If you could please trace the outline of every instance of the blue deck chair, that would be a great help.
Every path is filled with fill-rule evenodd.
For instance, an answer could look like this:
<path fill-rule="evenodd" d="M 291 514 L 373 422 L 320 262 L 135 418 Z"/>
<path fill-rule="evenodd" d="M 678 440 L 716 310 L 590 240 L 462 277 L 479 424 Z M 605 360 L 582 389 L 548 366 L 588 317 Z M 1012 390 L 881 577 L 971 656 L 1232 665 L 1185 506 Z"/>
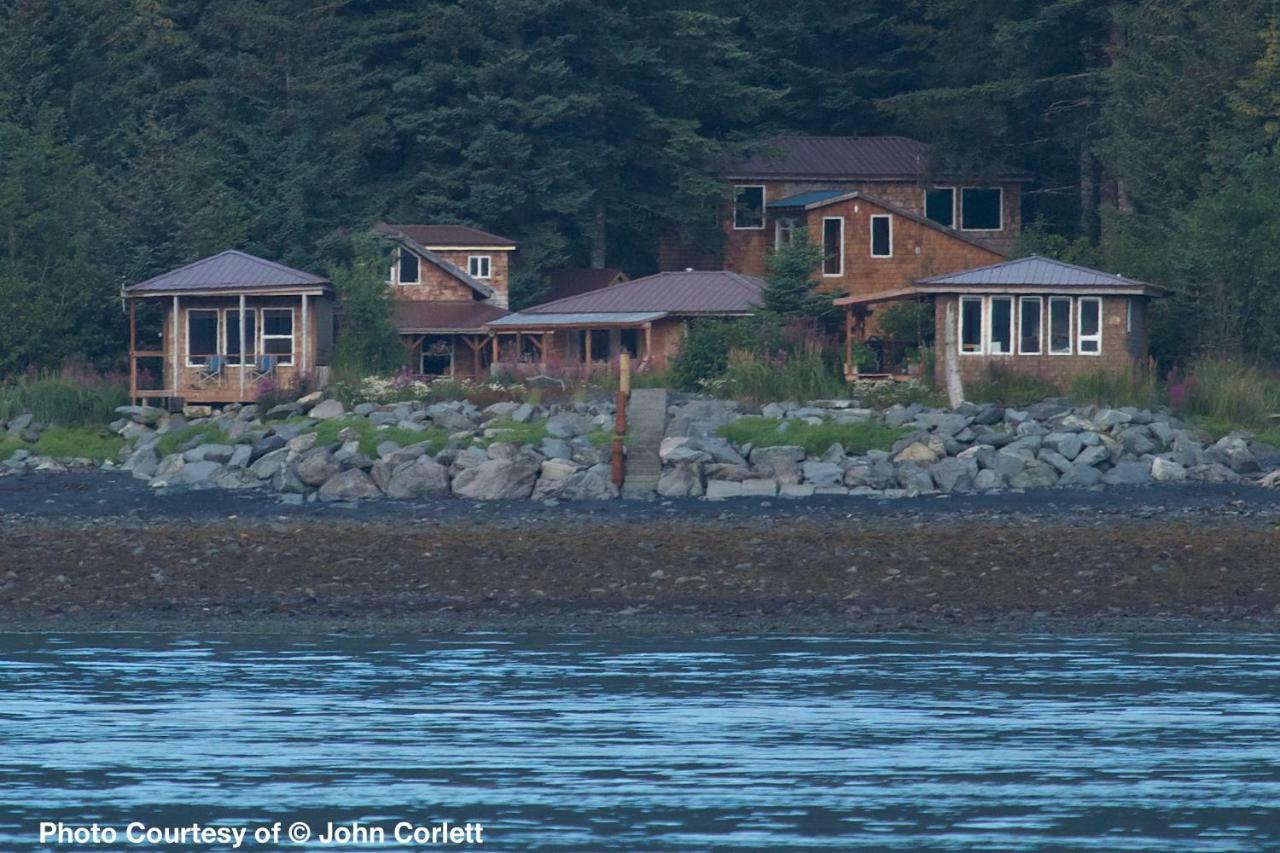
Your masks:
<path fill-rule="evenodd" d="M 252 370 L 252 378 L 254 382 L 274 374 L 278 360 L 278 356 L 268 355 L 260 355 L 256 357 Z"/>
<path fill-rule="evenodd" d="M 204 384 L 209 384 L 218 381 L 221 377 L 223 373 L 225 365 L 225 357 L 220 355 L 209 355 L 207 359 L 206 363 L 200 371 L 199 376 L 200 381 Z"/>

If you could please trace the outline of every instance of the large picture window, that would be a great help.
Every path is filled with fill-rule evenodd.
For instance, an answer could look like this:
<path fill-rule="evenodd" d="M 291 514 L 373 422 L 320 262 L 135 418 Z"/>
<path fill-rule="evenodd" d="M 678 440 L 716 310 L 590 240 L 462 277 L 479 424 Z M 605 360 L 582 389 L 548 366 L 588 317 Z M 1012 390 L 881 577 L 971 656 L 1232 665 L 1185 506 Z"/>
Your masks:
<path fill-rule="evenodd" d="M 886 258 L 892 257 L 892 218 L 888 215 L 874 215 L 870 217 L 871 235 L 871 257 Z"/>
<path fill-rule="evenodd" d="M 955 211 L 955 187 L 946 187 L 944 188 L 936 188 L 925 191 L 925 214 L 928 219 L 948 227 L 954 227 Z"/>
<path fill-rule="evenodd" d="M 1101 300 L 1096 297 L 1086 297 L 1078 299 L 1078 328 L 1077 353 L 1084 355 L 1097 355 L 1101 353 L 1102 337 Z"/>
<path fill-rule="evenodd" d="M 1038 355 L 1042 353 L 1041 335 L 1042 313 L 1042 298 L 1038 296 L 1024 296 L 1019 298 L 1019 354 L 1026 355 Z"/>
<path fill-rule="evenodd" d="M 225 312 L 224 331 L 225 344 L 224 351 L 227 355 L 227 363 L 233 365 L 241 364 L 240 347 L 239 312 L 236 308 Z M 246 361 L 251 361 L 257 353 L 257 311 L 253 309 L 247 309 L 245 313 L 244 336 Z"/>
<path fill-rule="evenodd" d="M 765 187 L 761 185 L 735 186 L 734 215 L 733 229 L 742 230 L 764 229 L 765 225 Z"/>
<path fill-rule="evenodd" d="M 983 297 L 971 296 L 960 297 L 959 326 L 960 350 L 961 354 L 981 354 L 983 350 L 982 342 L 983 338 Z"/>
<path fill-rule="evenodd" d="M 207 365 L 210 356 L 218 355 L 218 330 L 219 322 L 217 310 L 187 310 L 187 362 L 189 366 L 200 366 Z"/>
<path fill-rule="evenodd" d="M 263 354 L 277 356 L 277 364 L 293 364 L 293 311 L 289 309 L 262 309 L 262 346 Z"/>
<path fill-rule="evenodd" d="M 828 276 L 839 276 L 843 274 L 843 253 L 844 221 L 842 217 L 828 217 L 823 219 L 823 275 Z"/>
<path fill-rule="evenodd" d="M 979 230 L 993 231 L 1002 229 L 1002 188 L 963 188 L 961 202 L 962 230 L 971 231 Z"/>
<path fill-rule="evenodd" d="M 988 353 L 994 355 L 1008 355 L 1013 353 L 1013 298 L 1008 296 L 993 296 L 990 300 L 990 328 Z"/>
<path fill-rule="evenodd" d="M 1050 297 L 1049 302 L 1049 354 L 1054 355 L 1070 355 L 1072 351 L 1072 322 L 1071 299 L 1067 297 Z"/>

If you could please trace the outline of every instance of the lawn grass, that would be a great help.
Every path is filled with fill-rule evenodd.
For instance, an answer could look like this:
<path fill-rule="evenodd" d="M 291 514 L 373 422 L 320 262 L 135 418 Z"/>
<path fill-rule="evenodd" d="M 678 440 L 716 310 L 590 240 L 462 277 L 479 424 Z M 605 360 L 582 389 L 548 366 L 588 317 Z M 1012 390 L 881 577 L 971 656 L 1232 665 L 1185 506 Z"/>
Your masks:
<path fill-rule="evenodd" d="M 475 445 L 485 447 L 494 442 L 501 442 L 519 445 L 539 445 L 543 439 L 548 437 L 547 422 L 544 418 L 524 423 L 518 423 L 509 419 L 501 419 L 492 423 L 486 431 L 494 434 L 476 440 Z"/>
<path fill-rule="evenodd" d="M 838 442 L 850 453 L 863 453 L 869 450 L 889 450 L 895 441 L 907 434 L 907 430 L 890 426 L 878 421 L 864 421 L 844 423 L 828 421 L 815 425 L 799 420 L 787 420 L 754 416 L 741 418 L 720 427 L 716 434 L 739 446 L 749 443 L 757 447 L 792 445 L 803 447 L 809 455 L 819 455 Z"/>
<path fill-rule="evenodd" d="M 6 459 L 19 449 L 26 449 L 37 455 L 59 458 L 85 458 L 100 461 L 117 458 L 120 449 L 125 443 L 124 439 L 99 427 L 77 427 L 51 426 L 44 430 L 36 442 L 30 443 L 15 439 L 0 439 L 0 459 Z"/>
<path fill-rule="evenodd" d="M 370 456 L 377 456 L 377 445 L 390 440 L 402 446 L 428 442 L 428 450 L 433 454 L 438 453 L 447 443 L 450 432 L 442 428 L 432 428 L 419 432 L 396 426 L 377 427 L 364 417 L 355 416 L 322 421 L 303 432 L 317 434 L 316 445 L 327 445 L 339 442 L 338 433 L 347 428 L 353 429 L 358 435 L 360 451 Z"/>

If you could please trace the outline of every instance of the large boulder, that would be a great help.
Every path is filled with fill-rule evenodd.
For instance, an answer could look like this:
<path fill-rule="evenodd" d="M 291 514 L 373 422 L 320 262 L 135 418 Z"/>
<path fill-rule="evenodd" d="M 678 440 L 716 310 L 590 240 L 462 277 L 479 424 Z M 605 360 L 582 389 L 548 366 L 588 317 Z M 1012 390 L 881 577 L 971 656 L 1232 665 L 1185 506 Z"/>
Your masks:
<path fill-rule="evenodd" d="M 339 400 L 327 399 L 314 406 L 309 412 L 309 416 L 318 420 L 332 420 L 343 416 L 347 412 L 344 406 Z"/>
<path fill-rule="evenodd" d="M 1099 484 L 1103 478 L 1101 470 L 1091 465 L 1075 462 L 1062 476 L 1056 484 L 1061 487 L 1073 486 L 1082 487 L 1091 487 Z"/>
<path fill-rule="evenodd" d="M 379 497 L 381 493 L 377 486 L 363 470 L 352 468 L 333 475 L 320 486 L 318 493 L 318 499 L 326 502 L 359 500 Z"/>
<path fill-rule="evenodd" d="M 938 489 L 946 494 L 956 491 L 969 491 L 973 489 L 978 472 L 978 466 L 976 461 L 972 459 L 947 458 L 934 463 L 929 470 Z"/>
<path fill-rule="evenodd" d="M 298 477 L 304 484 L 311 486 L 320 486 L 329 480 L 342 469 L 341 463 L 325 448 L 318 448 L 309 451 L 296 463 L 295 470 Z"/>
<path fill-rule="evenodd" d="M 452 486 L 455 496 L 484 500 L 507 499 L 521 499 L 530 497 L 539 473 L 540 465 L 525 456 L 508 459 L 489 459 L 458 471 L 454 478 Z"/>
<path fill-rule="evenodd" d="M 797 446 L 780 445 L 771 447 L 761 447 L 751 450 L 750 462 L 760 477 L 775 479 L 782 483 L 799 483 L 802 476 L 801 462 L 806 458 L 804 449 Z"/>
<path fill-rule="evenodd" d="M 208 461 L 198 461 L 184 464 L 171 482 L 194 487 L 211 486 L 211 480 L 222 471 L 222 465 L 216 462 Z"/>
<path fill-rule="evenodd" d="M 665 469 L 659 479 L 657 486 L 658 496 L 672 498 L 702 496 L 705 492 L 699 464 L 687 463 Z M 747 479 L 750 475 L 748 471 L 746 476 L 740 479 Z"/>
<path fill-rule="evenodd" d="M 1103 482 L 1108 485 L 1141 485 L 1150 483 L 1152 479 L 1152 461 L 1136 461 L 1120 462 L 1103 474 Z"/>
<path fill-rule="evenodd" d="M 932 463 L 938 460 L 940 454 L 923 442 L 917 441 L 909 444 L 894 456 L 894 462 L 901 463 Z"/>
<path fill-rule="evenodd" d="M 1224 465 L 1238 474 L 1246 474 L 1257 473 L 1260 469 L 1255 457 L 1249 448 L 1248 443 L 1244 438 L 1238 435 L 1227 435 L 1205 450 L 1202 456 L 1202 461 L 1206 463 L 1216 463 Z"/>
<path fill-rule="evenodd" d="M 271 451 L 260 457 L 249 466 L 249 470 L 260 479 L 271 479 L 287 463 L 289 451 L 283 447 Z"/>
<path fill-rule="evenodd" d="M 1162 457 L 1154 457 L 1151 463 L 1151 478 L 1158 482 L 1181 481 L 1187 479 L 1187 469 L 1178 462 Z"/>
<path fill-rule="evenodd" d="M 1078 433 L 1070 432 L 1053 432 L 1043 437 L 1042 446 L 1055 452 L 1068 461 L 1074 460 L 1080 453 L 1084 446 L 1082 439 Z"/>
<path fill-rule="evenodd" d="M 845 473 L 841 465 L 832 462 L 814 461 L 803 462 L 802 469 L 804 481 L 816 487 L 827 487 L 841 485 L 844 479 Z"/>
<path fill-rule="evenodd" d="M 418 499 L 446 495 L 449 491 L 449 481 L 447 469 L 428 456 L 422 455 L 414 459 L 402 463 L 394 469 L 387 483 L 385 491 L 388 497 L 396 499 Z"/>
<path fill-rule="evenodd" d="M 1015 488 L 1041 488 L 1053 486 L 1058 483 L 1059 473 L 1052 465 L 1037 461 L 1011 477 L 1009 481 L 1011 486 Z"/>

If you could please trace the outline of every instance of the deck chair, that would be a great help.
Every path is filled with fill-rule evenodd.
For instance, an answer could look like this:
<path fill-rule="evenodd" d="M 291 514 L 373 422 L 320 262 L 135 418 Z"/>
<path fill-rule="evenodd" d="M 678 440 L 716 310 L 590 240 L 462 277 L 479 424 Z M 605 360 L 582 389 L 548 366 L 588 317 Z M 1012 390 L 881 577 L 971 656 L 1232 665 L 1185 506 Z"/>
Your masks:
<path fill-rule="evenodd" d="M 278 356 L 268 355 L 259 355 L 255 359 L 251 369 L 251 378 L 255 382 L 274 374 L 278 360 Z"/>
<path fill-rule="evenodd" d="M 199 379 L 202 384 L 210 384 L 219 380 L 223 373 L 225 365 L 225 358 L 220 355 L 212 355 L 207 358 L 206 364 L 201 369 L 199 373 Z"/>

